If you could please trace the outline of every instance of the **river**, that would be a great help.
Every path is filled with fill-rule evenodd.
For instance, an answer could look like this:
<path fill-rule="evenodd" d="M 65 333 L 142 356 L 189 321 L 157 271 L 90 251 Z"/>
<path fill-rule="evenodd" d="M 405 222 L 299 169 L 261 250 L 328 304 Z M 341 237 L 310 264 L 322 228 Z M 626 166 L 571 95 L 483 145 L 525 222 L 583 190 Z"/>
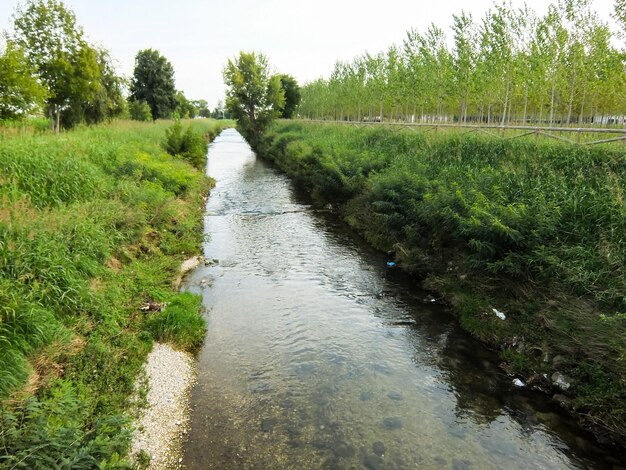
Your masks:
<path fill-rule="evenodd" d="M 204 244 L 204 256 L 218 262 L 196 269 L 185 281 L 186 289 L 202 294 L 208 322 L 207 338 L 198 356 L 198 381 L 191 395 L 192 417 L 185 447 L 184 465 L 191 469 L 361 469 L 447 468 L 451 469 L 578 468 L 611 468 L 590 438 L 542 394 L 514 387 L 511 380 L 498 367 L 498 356 L 460 330 L 454 318 L 397 270 L 386 267 L 386 258 L 364 246 L 330 215 L 316 212 L 295 194 L 289 179 L 258 158 L 234 129 L 224 131 L 210 147 L 207 172 L 218 181 L 206 207 L 205 230 L 211 239 Z"/>

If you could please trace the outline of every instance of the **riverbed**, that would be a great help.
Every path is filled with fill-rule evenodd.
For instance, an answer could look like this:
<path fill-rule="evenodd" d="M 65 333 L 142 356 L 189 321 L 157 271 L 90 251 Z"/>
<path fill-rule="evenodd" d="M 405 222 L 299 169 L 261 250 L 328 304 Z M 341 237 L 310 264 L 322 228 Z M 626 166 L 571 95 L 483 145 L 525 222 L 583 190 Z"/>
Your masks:
<path fill-rule="evenodd" d="M 236 130 L 225 130 L 210 146 L 207 172 L 218 181 L 207 204 L 205 230 L 210 238 L 203 247 L 207 265 L 199 267 L 187 277 L 184 288 L 202 294 L 208 325 L 206 340 L 197 358 L 198 381 L 191 393 L 191 424 L 185 448 L 184 464 L 191 469 L 298 469 L 521 468 L 611 468 L 612 463 L 558 406 L 539 393 L 519 388 L 499 369 L 497 355 L 462 331 L 453 316 L 400 271 L 388 267 L 384 256 L 367 248 L 332 215 L 314 210 L 294 191 L 289 179 L 255 156 Z"/>

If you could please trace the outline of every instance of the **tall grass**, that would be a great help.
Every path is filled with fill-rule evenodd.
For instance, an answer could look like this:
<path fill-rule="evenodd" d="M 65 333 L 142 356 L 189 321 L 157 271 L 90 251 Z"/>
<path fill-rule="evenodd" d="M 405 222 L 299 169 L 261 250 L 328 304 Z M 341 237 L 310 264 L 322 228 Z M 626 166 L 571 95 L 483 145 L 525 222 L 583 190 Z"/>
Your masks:
<path fill-rule="evenodd" d="M 211 185 L 211 180 L 181 157 L 167 154 L 163 148 L 168 121 L 156 123 L 117 122 L 104 126 L 77 129 L 63 134 L 20 134 L 0 140 L 0 398 L 2 402 L 0 424 L 0 468 L 129 468 L 125 456 L 129 445 L 128 412 L 136 376 L 150 348 L 155 321 L 139 307 L 154 300 L 176 303 L 178 296 L 171 288 L 181 259 L 198 250 L 202 236 L 202 202 Z M 166 339 L 185 347 L 197 345 L 205 327 L 195 300 L 184 305 L 186 325 L 181 331 L 171 322 Z M 216 135 L 222 123 L 198 119 L 189 124 L 200 135 Z"/>
<path fill-rule="evenodd" d="M 626 151 L 615 147 L 579 147 L 557 143 L 499 139 L 474 135 L 397 132 L 387 129 L 360 129 L 299 123 L 278 123 L 257 149 L 293 177 L 296 184 L 309 192 L 317 203 L 337 205 L 346 221 L 361 232 L 374 247 L 393 253 L 403 268 L 419 276 L 427 287 L 441 292 L 459 313 L 461 324 L 475 335 L 504 350 L 503 357 L 513 371 L 527 375 L 555 372 L 552 359 L 559 355 L 567 358 L 557 367 L 576 383 L 571 392 L 576 407 L 600 426 L 626 437 L 626 317 L 626 199 Z M 505 323 L 490 314 L 492 307 L 508 312 Z"/>

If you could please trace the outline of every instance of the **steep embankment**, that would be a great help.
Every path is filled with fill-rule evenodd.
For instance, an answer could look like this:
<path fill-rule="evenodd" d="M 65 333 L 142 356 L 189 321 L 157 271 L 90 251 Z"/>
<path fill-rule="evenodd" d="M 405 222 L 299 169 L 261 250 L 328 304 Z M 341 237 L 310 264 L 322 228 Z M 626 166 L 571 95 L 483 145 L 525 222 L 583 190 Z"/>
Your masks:
<path fill-rule="evenodd" d="M 0 467 L 17 468 L 67 468 L 125 467 L 130 441 L 129 415 L 136 377 L 155 340 L 168 341 L 182 348 L 190 348 L 202 338 L 204 323 L 198 314 L 199 300 L 190 294 L 177 294 L 172 286 L 182 260 L 199 249 L 202 233 L 203 201 L 212 183 L 204 174 L 203 157 L 207 141 L 219 132 L 220 122 L 204 120 L 191 122 L 195 132 L 170 131 L 170 147 L 165 145 L 166 130 L 172 123 L 145 124 L 122 122 L 55 135 L 24 135 L 6 138 L 0 142 L 0 393 L 2 404 L 0 426 Z M 185 149 L 184 157 L 170 155 L 163 149 L 191 142 L 200 160 Z"/>
<path fill-rule="evenodd" d="M 325 125 L 280 123 L 267 134 L 257 150 L 291 176 L 298 186 L 310 193 L 315 203 L 336 205 L 343 218 L 377 249 L 392 252 L 402 268 L 419 277 L 425 287 L 439 293 L 457 311 L 461 325 L 479 338 L 501 350 L 504 368 L 532 385 L 551 393 L 565 406 L 575 411 L 603 439 L 626 443 L 626 376 L 625 371 L 626 293 L 626 204 L 623 197 L 626 180 L 626 154 L 618 149 L 590 148 L 454 134 L 436 136 L 380 129 L 359 129 Z"/>

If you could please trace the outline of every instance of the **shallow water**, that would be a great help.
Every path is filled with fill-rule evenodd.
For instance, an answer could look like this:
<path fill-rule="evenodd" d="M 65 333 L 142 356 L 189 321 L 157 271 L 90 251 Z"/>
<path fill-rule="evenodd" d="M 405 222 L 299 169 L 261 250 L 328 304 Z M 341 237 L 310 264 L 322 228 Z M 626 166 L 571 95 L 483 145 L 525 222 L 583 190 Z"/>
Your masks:
<path fill-rule="evenodd" d="M 288 179 L 257 158 L 235 130 L 226 130 L 211 144 L 207 172 L 218 181 L 207 205 L 206 231 L 211 237 L 204 247 L 204 256 L 220 260 L 216 265 L 199 267 L 186 280 L 186 289 L 202 294 L 208 321 L 206 340 L 198 358 L 199 378 L 192 394 L 192 421 L 184 451 L 186 468 L 251 469 L 290 468 L 298 469 L 521 468 L 611 468 L 598 449 L 556 406 L 537 393 L 516 389 L 497 366 L 497 357 L 460 330 L 451 316 L 431 301 L 402 273 L 386 268 L 385 259 L 358 243 L 335 219 L 316 212 L 296 197 Z"/>

